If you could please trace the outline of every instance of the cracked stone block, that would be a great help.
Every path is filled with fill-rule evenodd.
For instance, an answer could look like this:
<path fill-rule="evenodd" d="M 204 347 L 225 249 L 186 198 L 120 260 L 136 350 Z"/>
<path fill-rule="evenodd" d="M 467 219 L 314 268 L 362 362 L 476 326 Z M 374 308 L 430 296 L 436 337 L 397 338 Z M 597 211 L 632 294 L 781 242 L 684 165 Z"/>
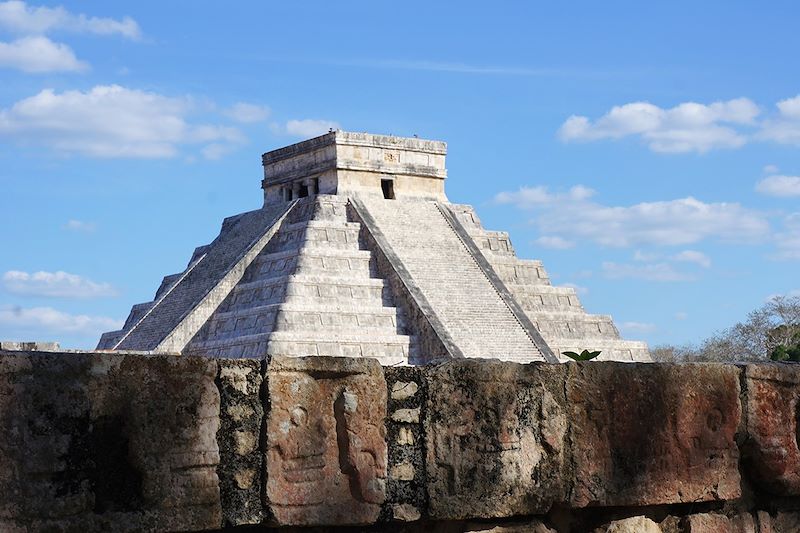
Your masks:
<path fill-rule="evenodd" d="M 741 495 L 738 465 L 739 451 L 734 439 L 740 419 L 739 372 L 734 365 L 704 364 L 665 365 L 605 362 L 601 363 L 569 363 L 567 394 L 571 425 L 570 439 L 573 456 L 573 483 L 569 503 L 572 507 L 646 505 L 734 499 Z"/>
<path fill-rule="evenodd" d="M 214 361 L 172 356 L 153 357 L 109 354 L 23 354 L 12 356 L 0 355 L 0 492 L 0 522 L 29 530 L 116 531 L 207 529 L 220 527 L 220 504 L 216 468 L 219 462 L 216 434 L 219 426 L 219 396 L 214 381 L 217 366 Z"/>
<path fill-rule="evenodd" d="M 427 442 L 427 483 L 430 517 L 438 519 L 492 518 L 545 513 L 553 503 L 564 499 L 564 480 L 563 475 L 567 421 L 564 393 L 565 366 L 541 364 L 523 365 L 486 360 L 458 360 L 428 369 L 426 375 L 428 394 L 424 424 Z"/>
<path fill-rule="evenodd" d="M 382 369 L 377 360 L 329 357 L 323 358 L 296 358 L 274 357 L 268 365 L 267 374 L 269 404 L 266 427 L 266 505 L 270 508 L 275 522 L 281 525 L 327 525 L 368 524 L 376 521 L 386 496 L 387 450 L 385 423 L 387 399 L 387 388 Z"/>
<path fill-rule="evenodd" d="M 220 430 L 217 435 L 220 450 L 221 462 L 219 470 L 221 497 L 224 525 L 259 524 L 266 517 L 261 498 L 262 484 L 262 453 L 259 446 L 264 411 L 260 396 L 262 381 L 261 360 L 232 360 L 220 359 L 217 381 L 221 399 L 220 418 Z"/>
<path fill-rule="evenodd" d="M 800 495 L 800 451 L 798 447 L 798 410 L 800 406 L 800 369 L 792 364 L 776 364 L 748 365 L 745 369 L 747 396 L 746 410 L 747 416 L 747 451 L 745 464 L 749 475 L 758 485 L 769 492 L 779 495 Z"/>

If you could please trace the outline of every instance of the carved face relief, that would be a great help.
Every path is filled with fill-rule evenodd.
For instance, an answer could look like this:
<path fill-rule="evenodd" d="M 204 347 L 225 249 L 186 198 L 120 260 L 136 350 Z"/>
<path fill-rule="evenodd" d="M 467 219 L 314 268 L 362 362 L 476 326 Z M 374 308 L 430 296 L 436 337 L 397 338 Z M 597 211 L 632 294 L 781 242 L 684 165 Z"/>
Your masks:
<path fill-rule="evenodd" d="M 163 372 L 151 375 L 147 387 L 139 391 L 139 395 L 131 399 L 130 449 L 138 470 L 144 473 L 142 484 L 144 499 L 164 508 L 212 503 L 219 498 L 216 468 L 220 460 L 216 435 L 219 428 L 220 395 L 214 380 L 216 373 L 213 364 L 181 373 L 182 369 L 170 367 L 171 373 Z M 159 402 L 152 402 L 153 397 L 161 398 Z"/>
<path fill-rule="evenodd" d="M 315 372 L 313 368 L 286 368 L 292 362 L 283 364 L 280 370 L 269 370 L 270 411 L 267 424 L 267 502 L 279 523 L 300 525 L 368 523 L 376 519 L 385 496 L 387 454 L 384 425 L 386 402 L 386 384 L 375 384 L 374 376 L 358 373 L 343 373 Z"/>

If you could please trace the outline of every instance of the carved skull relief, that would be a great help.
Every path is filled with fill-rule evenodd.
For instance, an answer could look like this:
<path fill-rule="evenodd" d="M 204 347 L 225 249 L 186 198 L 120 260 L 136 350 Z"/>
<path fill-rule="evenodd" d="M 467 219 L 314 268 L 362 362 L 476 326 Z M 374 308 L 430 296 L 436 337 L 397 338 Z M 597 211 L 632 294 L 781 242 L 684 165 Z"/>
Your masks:
<path fill-rule="evenodd" d="M 332 362 L 298 358 L 275 358 L 269 366 L 268 381 L 270 402 L 267 426 L 267 501 L 278 523 L 299 525 L 369 523 L 376 519 L 385 496 L 387 468 L 387 449 L 385 440 L 386 388 L 381 369 L 376 361 L 358 360 L 333 366 Z"/>

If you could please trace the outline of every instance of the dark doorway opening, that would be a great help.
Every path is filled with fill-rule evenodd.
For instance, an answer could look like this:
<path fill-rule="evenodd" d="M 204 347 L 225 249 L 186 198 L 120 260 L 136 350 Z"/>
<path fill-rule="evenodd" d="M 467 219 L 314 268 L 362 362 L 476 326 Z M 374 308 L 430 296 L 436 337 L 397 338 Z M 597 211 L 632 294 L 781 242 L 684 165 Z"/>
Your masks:
<path fill-rule="evenodd" d="M 389 179 L 381 179 L 381 186 L 383 193 L 384 199 L 395 199 L 393 184 L 393 180 Z"/>
<path fill-rule="evenodd" d="M 298 197 L 300 198 L 304 198 L 308 196 L 308 186 L 302 183 L 299 187 Z"/>
<path fill-rule="evenodd" d="M 313 178 L 312 181 L 312 193 L 315 195 L 319 194 L 319 178 Z"/>

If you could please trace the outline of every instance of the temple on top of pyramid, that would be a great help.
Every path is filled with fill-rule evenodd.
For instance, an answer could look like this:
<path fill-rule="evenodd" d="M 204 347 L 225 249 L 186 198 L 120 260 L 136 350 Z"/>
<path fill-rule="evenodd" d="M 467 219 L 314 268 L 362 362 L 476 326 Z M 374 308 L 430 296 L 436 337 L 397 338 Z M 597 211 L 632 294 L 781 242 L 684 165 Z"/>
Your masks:
<path fill-rule="evenodd" d="M 601 350 L 600 360 L 651 361 L 645 342 L 622 340 L 610 316 L 587 314 L 572 287 L 553 287 L 540 261 L 517 258 L 507 233 L 484 229 L 472 206 L 449 203 L 444 191 L 446 143 L 439 141 L 338 131 L 263 154 L 263 208 L 224 219 L 220 234 L 212 243 L 196 248 L 184 272 L 165 276 L 152 301 L 134 305 L 122 329 L 102 334 L 99 350 L 139 350 L 237 358 L 269 358 L 273 355 L 375 357 L 384 365 L 421 364 L 449 358 L 492 358 L 520 362 L 565 360 L 564 351 Z"/>

